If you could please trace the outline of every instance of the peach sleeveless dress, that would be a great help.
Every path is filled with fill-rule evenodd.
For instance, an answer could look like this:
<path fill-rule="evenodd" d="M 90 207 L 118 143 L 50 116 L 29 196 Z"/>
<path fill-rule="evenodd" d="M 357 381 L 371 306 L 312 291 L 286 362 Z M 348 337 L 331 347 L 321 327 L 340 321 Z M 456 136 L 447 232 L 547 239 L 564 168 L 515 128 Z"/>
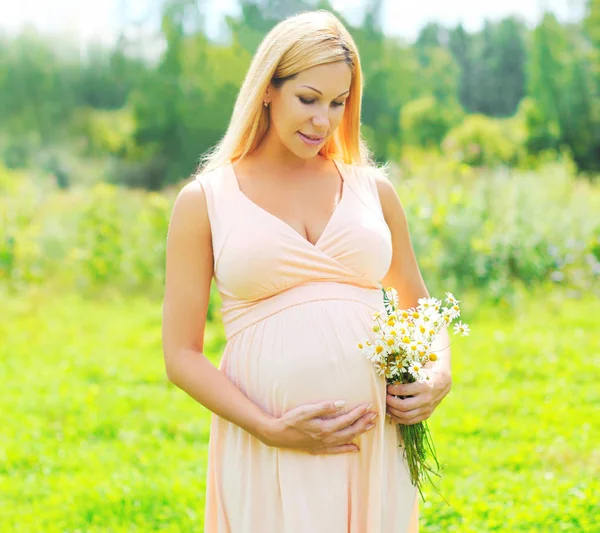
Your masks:
<path fill-rule="evenodd" d="M 227 340 L 219 368 L 255 403 L 274 417 L 303 404 L 342 399 L 348 402 L 347 409 L 369 401 L 379 413 L 375 427 L 356 439 L 360 452 L 335 455 L 313 455 L 305 452 L 266 446 L 241 428 L 213 414 L 210 433 L 205 514 L 205 533 L 416 533 L 417 509 L 416 488 L 411 484 L 395 426 L 385 420 L 386 385 L 356 345 L 359 340 L 371 336 L 372 314 L 384 310 L 380 283 L 390 266 L 392 253 L 391 234 L 383 216 L 372 169 L 334 161 L 343 181 L 342 196 L 320 239 L 313 245 L 284 221 L 266 211 L 242 193 L 231 163 L 197 177 L 205 191 L 213 241 L 214 276 L 223 304 L 221 311 Z"/>

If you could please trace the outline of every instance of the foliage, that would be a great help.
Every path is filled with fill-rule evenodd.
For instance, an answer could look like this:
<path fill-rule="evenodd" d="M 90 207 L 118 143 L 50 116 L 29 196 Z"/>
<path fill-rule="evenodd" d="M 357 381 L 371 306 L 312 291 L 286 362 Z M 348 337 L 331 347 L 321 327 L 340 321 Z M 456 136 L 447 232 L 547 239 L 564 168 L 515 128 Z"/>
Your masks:
<path fill-rule="evenodd" d="M 535 103 L 530 109 L 534 135 L 528 143 L 529 150 L 552 149 L 561 146 L 568 147 L 579 169 L 592 170 L 600 170 L 600 160 L 596 157 L 600 150 L 600 107 L 598 79 L 594 80 L 591 59 L 593 55 L 588 53 L 589 44 L 581 39 L 579 34 L 561 25 L 553 15 L 547 13 L 540 24 L 533 30 L 531 50 L 529 58 L 529 93 Z M 544 144 L 544 139 L 549 140 L 548 144 Z"/>
<path fill-rule="evenodd" d="M 600 170 L 600 48 L 597 1 L 590 1 L 584 22 L 562 24 L 548 13 L 532 31 L 514 17 L 486 23 L 480 31 L 468 33 L 460 24 L 450 29 L 434 22 L 422 28 L 414 44 L 382 33 L 383 1 L 368 2 L 361 23 L 350 23 L 325 0 L 241 0 L 240 14 L 226 18 L 226 34 L 212 42 L 206 35 L 201 5 L 197 0 L 160 0 L 154 8 L 161 21 L 160 34 L 149 37 L 153 47 L 125 32 L 111 49 L 97 44 L 83 49 L 68 40 L 47 40 L 29 29 L 14 37 L 0 37 L 0 156 L 8 168 L 43 168 L 39 152 L 66 148 L 79 157 L 107 157 L 104 180 L 155 190 L 193 174 L 201 154 L 212 147 L 224 135 L 238 90 L 252 56 L 262 38 L 280 19 L 304 9 L 325 8 L 337 14 L 349 29 L 359 47 L 365 78 L 362 119 L 372 152 L 380 162 L 396 158 L 407 145 L 439 145 L 445 129 L 458 123 L 463 109 L 469 114 L 505 118 L 517 115 L 527 123 L 527 137 L 521 146 L 527 153 L 516 158 L 518 164 L 532 156 L 569 152 L 580 171 L 591 173 Z M 67 176 L 56 173 L 66 187 L 80 182 L 81 177 L 73 172 Z M 493 151 L 505 155 L 507 143 L 501 143 Z"/>
<path fill-rule="evenodd" d="M 452 129 L 444 139 L 442 146 L 445 153 L 469 165 L 495 167 L 499 165 L 505 165 L 512 166 L 516 165 L 519 159 L 519 145 L 505 133 L 507 128 L 503 128 L 500 121 L 481 115 L 468 115 L 461 124 Z"/>
<path fill-rule="evenodd" d="M 568 286 L 579 294 L 597 290 L 600 267 L 593 252 L 600 225 L 594 213 L 600 210 L 600 198 L 596 189 L 583 182 L 574 182 L 568 171 L 570 167 L 568 161 L 562 166 L 546 165 L 538 170 L 518 173 L 500 169 L 492 173 L 468 171 L 461 165 L 434 166 L 447 174 L 428 175 L 434 163 L 405 166 L 405 175 L 398 185 L 398 192 L 407 213 L 413 244 L 426 280 L 434 294 L 452 287 L 459 293 L 471 287 L 479 288 L 488 299 L 511 303 L 518 286 L 532 287 L 553 284 Z M 445 272 L 445 279 L 440 279 L 439 272 Z"/>
<path fill-rule="evenodd" d="M 76 110 L 72 123 L 73 133 L 73 142 L 78 144 L 80 153 L 86 157 L 95 156 L 123 156 L 131 153 L 135 148 L 133 144 L 133 136 L 135 129 L 135 122 L 130 109 L 125 107 L 115 110 L 105 110 L 86 107 L 81 107 Z"/>
<path fill-rule="evenodd" d="M 572 163 L 538 165 L 536 171 L 476 170 L 459 161 L 416 149 L 405 152 L 401 167 L 402 179 L 392 171 L 411 226 L 411 236 L 428 286 L 442 290 L 479 288 L 488 299 L 508 302 L 519 283 L 529 286 L 555 284 L 583 292 L 593 290 L 600 274 L 597 253 L 597 240 L 600 226 L 596 214 L 600 209 L 600 194 L 596 186 L 573 177 Z M 133 191 L 102 182 L 90 188 L 73 187 L 65 192 L 49 185 L 43 176 L 34 177 L 7 170 L 0 172 L 0 185 L 3 189 L 0 234 L 0 276 L 4 285 L 19 288 L 26 284 L 47 284 L 94 293 L 108 291 L 161 294 L 163 281 L 165 243 L 171 207 L 179 185 L 162 193 Z"/>
<path fill-rule="evenodd" d="M 458 105 L 445 105 L 438 101 L 432 96 L 427 96 L 407 103 L 401 110 L 401 127 L 404 132 L 405 144 L 415 144 L 422 147 L 432 147 L 439 148 L 443 139 L 451 127 L 459 123 L 462 116 L 462 111 Z"/>
<path fill-rule="evenodd" d="M 4 378 L 0 406 L 3 415 L 0 511 L 0 530 L 26 533 L 75 531 L 127 533 L 134 527 L 144 531 L 202 531 L 210 413 L 166 380 L 160 339 L 161 299 L 142 296 L 87 300 L 75 291 L 45 292 L 30 289 L 18 295 L 0 294 L 0 372 Z M 580 369 L 598 368 L 598 340 L 594 329 L 598 303 L 592 299 L 572 300 L 547 292 L 509 312 L 478 305 L 465 293 L 463 314 L 473 328 L 468 341 L 453 346 L 453 388 L 429 421 L 443 469 L 440 490 L 451 506 L 447 505 L 431 490 L 420 508 L 420 526 L 425 532 L 478 533 L 483 531 L 545 533 L 549 531 L 592 532 L 600 519 L 597 503 L 600 427 L 593 421 L 600 398 L 595 375 Z M 204 351 L 216 365 L 225 343 L 220 322 L 207 325 Z"/>

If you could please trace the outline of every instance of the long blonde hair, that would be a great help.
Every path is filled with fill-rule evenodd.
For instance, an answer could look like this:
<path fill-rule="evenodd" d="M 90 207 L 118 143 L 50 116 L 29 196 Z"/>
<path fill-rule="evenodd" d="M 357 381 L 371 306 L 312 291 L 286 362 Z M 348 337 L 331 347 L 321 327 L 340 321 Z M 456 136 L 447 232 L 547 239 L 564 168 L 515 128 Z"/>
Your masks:
<path fill-rule="evenodd" d="M 338 18 L 328 11 L 319 10 L 297 14 L 278 23 L 264 38 L 254 56 L 237 98 L 227 132 L 218 144 L 201 159 L 198 172 L 209 171 L 251 153 L 260 143 L 269 127 L 269 110 L 263 106 L 263 98 L 270 83 L 280 84 L 301 71 L 319 65 L 340 61 L 346 61 L 352 71 L 352 79 L 343 117 L 335 133 L 321 149 L 320 154 L 329 158 L 339 159 L 346 163 L 363 165 L 371 163 L 371 157 L 360 131 L 360 121 L 363 80 L 358 51 L 354 40 Z"/>

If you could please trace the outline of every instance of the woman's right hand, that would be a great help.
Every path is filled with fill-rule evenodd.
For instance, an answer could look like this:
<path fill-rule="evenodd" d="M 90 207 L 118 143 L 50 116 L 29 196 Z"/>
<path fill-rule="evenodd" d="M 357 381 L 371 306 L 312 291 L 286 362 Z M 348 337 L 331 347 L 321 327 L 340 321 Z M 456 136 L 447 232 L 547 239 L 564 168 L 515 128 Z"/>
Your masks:
<path fill-rule="evenodd" d="M 377 414 L 369 404 L 362 404 L 347 412 L 343 412 L 345 405 L 344 401 L 336 402 L 329 401 L 315 404 L 303 405 L 293 409 L 278 418 L 274 418 L 263 432 L 263 443 L 274 447 L 296 449 L 303 450 L 312 454 L 335 454 L 360 451 L 358 446 L 351 442 L 358 436 L 374 427 Z"/>

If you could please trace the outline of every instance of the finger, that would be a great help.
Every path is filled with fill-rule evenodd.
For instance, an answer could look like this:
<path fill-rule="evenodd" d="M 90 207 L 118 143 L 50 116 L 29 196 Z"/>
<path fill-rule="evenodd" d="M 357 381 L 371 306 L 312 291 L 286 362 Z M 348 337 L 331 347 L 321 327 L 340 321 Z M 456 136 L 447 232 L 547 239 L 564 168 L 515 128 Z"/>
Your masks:
<path fill-rule="evenodd" d="M 360 451 L 359 447 L 353 444 L 341 444 L 343 445 L 331 446 L 326 448 L 322 448 L 318 450 L 313 451 L 309 452 L 314 455 L 329 454 L 337 454 L 357 452 Z"/>
<path fill-rule="evenodd" d="M 416 415 L 417 414 L 430 413 L 431 409 L 427 406 L 422 405 L 414 409 L 403 411 L 388 407 L 387 412 L 399 418 L 407 420 Z"/>
<path fill-rule="evenodd" d="M 368 411 L 370 405 L 363 404 L 344 414 L 336 417 L 330 421 L 325 427 L 326 431 L 333 433 L 353 425 L 366 415 L 370 418 L 373 413 Z"/>
<path fill-rule="evenodd" d="M 415 418 L 405 421 L 403 421 L 394 417 L 392 417 L 393 422 L 407 426 L 414 425 L 424 421 L 429 417 L 424 416 L 420 416 L 420 417 Z"/>
<path fill-rule="evenodd" d="M 422 405 L 421 399 L 416 397 L 405 398 L 405 399 L 400 398 L 396 398 L 395 396 L 388 394 L 386 397 L 386 405 L 398 411 L 407 411 L 418 408 Z"/>
<path fill-rule="evenodd" d="M 386 412 L 390 414 L 392 416 L 397 418 L 401 420 L 408 420 L 407 413 L 408 412 L 400 411 L 392 408 L 388 408 Z M 411 410 L 411 411 L 414 415 L 415 410 Z"/>
<path fill-rule="evenodd" d="M 347 402 L 343 400 L 336 401 L 327 401 L 312 405 L 306 406 L 306 414 L 305 418 L 311 418 L 322 417 L 334 414 L 338 414 L 343 411 L 347 404 Z"/>
<path fill-rule="evenodd" d="M 431 413 L 427 410 L 419 409 L 405 413 L 400 413 L 399 415 L 392 413 L 390 413 L 393 420 L 398 423 L 405 425 L 413 425 L 423 421 L 430 417 Z"/>
<path fill-rule="evenodd" d="M 338 431 L 332 435 L 332 445 L 336 445 L 340 442 L 346 442 L 354 439 L 363 433 L 364 433 L 375 427 L 375 422 L 377 417 L 376 413 L 370 417 L 362 417 L 353 424 L 352 425 Z M 375 419 L 371 417 L 375 415 Z"/>

